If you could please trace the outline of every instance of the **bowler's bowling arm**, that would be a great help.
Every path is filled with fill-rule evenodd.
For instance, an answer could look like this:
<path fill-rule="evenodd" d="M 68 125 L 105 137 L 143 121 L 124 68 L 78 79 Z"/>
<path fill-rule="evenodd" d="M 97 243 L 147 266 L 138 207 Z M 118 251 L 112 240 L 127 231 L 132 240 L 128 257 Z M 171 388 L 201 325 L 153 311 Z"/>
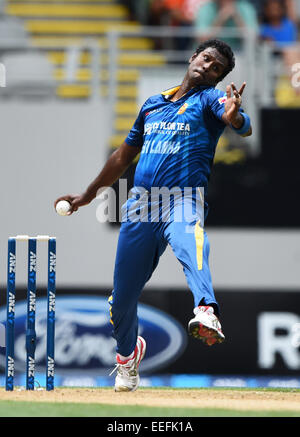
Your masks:
<path fill-rule="evenodd" d="M 103 168 L 99 174 L 91 183 L 83 194 L 86 200 L 91 201 L 97 196 L 98 191 L 102 188 L 109 187 L 121 177 L 136 157 L 141 151 L 140 147 L 129 146 L 126 142 L 123 142 L 121 146 L 115 151 L 111 154 Z"/>

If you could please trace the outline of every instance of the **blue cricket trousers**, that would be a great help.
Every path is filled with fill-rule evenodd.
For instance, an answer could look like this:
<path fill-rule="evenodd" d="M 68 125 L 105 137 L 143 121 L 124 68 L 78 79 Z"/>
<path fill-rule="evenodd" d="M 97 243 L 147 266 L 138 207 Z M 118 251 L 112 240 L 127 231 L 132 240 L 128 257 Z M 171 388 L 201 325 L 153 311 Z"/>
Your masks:
<path fill-rule="evenodd" d="M 109 299 L 111 322 L 113 326 L 113 335 L 117 342 L 117 352 L 124 356 L 129 356 L 135 348 L 138 332 L 137 306 L 139 297 L 146 283 L 151 277 L 158 263 L 161 256 L 169 244 L 183 268 L 188 285 L 194 296 L 194 306 L 213 304 L 218 308 L 214 293 L 209 266 L 209 255 L 210 247 L 208 239 L 200 219 L 193 217 L 177 221 L 161 222 L 126 221 L 121 224 L 115 263 L 114 278 L 114 288 Z M 128 199 L 127 204 L 136 201 L 133 199 Z"/>

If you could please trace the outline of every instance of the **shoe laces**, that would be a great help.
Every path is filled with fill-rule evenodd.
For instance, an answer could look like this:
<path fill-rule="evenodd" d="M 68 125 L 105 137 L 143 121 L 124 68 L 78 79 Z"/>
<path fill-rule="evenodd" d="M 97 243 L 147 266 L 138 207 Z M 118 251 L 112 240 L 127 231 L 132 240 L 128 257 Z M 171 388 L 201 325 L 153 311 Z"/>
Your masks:
<path fill-rule="evenodd" d="M 128 365 L 128 363 L 124 364 L 116 363 L 114 368 L 109 375 L 110 376 L 117 371 L 120 375 L 127 377 L 137 376 L 137 369 L 135 365 L 135 356 L 131 365 Z"/>
<path fill-rule="evenodd" d="M 195 308 L 194 313 L 196 315 L 201 312 L 205 312 L 209 314 L 209 315 L 214 314 L 214 308 L 211 306 L 197 306 L 199 307 Z"/>
<path fill-rule="evenodd" d="M 109 375 L 110 376 L 117 371 L 120 375 L 127 377 L 137 376 L 137 373 L 136 368 L 131 368 L 120 364 L 116 364 L 114 369 L 113 369 Z"/>

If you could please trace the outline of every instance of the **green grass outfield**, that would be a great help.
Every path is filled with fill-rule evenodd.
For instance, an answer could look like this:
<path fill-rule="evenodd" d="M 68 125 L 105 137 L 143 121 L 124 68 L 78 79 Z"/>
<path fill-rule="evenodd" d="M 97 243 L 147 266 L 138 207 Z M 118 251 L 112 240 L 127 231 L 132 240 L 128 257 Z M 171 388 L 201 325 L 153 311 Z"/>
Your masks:
<path fill-rule="evenodd" d="M 162 407 L 158 408 L 153 407 L 131 406 L 115 406 L 104 404 L 94 404 L 62 403 L 45 403 L 9 401 L 0 401 L 0 417 L 300 417 L 300 412 L 294 411 L 241 411 L 222 409 L 211 409 L 205 408 L 201 409 L 195 408 L 166 408 Z"/>
<path fill-rule="evenodd" d="M 9 400 L 0 400 L 0 417 L 157 417 L 258 417 L 300 417 L 300 411 L 284 410 L 279 411 L 273 410 L 244 410 L 212 408 L 199 408 L 167 407 L 151 407 L 140 405 L 117 405 L 94 403 L 48 402 L 40 401 Z M 262 389 L 254 388 L 255 392 L 263 392 L 267 393 L 276 391 L 285 395 L 289 393 L 300 393 L 300 389 Z M 246 394 L 251 389 L 234 389 L 230 388 L 230 390 L 235 390 L 240 393 L 242 390 Z M 225 391 L 229 389 L 216 388 L 211 388 L 212 391 Z M 146 393 L 148 388 L 141 388 L 138 390 Z M 158 394 L 158 404 L 159 402 L 159 390 L 164 390 L 164 388 L 157 388 Z"/>

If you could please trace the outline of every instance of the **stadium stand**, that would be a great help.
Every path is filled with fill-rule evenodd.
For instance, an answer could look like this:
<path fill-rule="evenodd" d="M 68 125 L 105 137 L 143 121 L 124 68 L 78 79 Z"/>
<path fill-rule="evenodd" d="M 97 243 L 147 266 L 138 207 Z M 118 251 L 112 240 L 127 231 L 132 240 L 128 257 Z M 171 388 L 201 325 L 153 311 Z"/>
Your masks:
<path fill-rule="evenodd" d="M 115 107 L 115 120 L 111 143 L 112 148 L 120 146 L 119 140 L 124 137 L 125 132 L 131 127 L 137 113 L 137 83 L 139 76 L 139 69 L 166 64 L 163 56 L 153 52 L 153 43 L 151 39 L 134 35 L 140 28 L 140 24 L 130 19 L 130 14 L 128 8 L 120 2 L 113 0 L 40 0 L 33 2 L 29 0 L 7 0 L 5 11 L 6 16 L 23 21 L 24 32 L 30 35 L 30 43 L 33 47 L 38 48 L 47 56 L 47 61 L 53 66 L 53 77 L 57 83 L 56 90 L 56 97 L 62 99 L 88 99 L 92 93 L 91 82 L 93 78 L 92 69 L 93 55 L 87 47 L 92 39 L 96 41 L 99 51 L 99 74 L 100 92 L 103 98 L 108 98 L 107 84 L 110 74 L 108 68 L 108 31 L 113 30 L 126 31 L 127 35 L 118 39 L 117 99 Z"/>

